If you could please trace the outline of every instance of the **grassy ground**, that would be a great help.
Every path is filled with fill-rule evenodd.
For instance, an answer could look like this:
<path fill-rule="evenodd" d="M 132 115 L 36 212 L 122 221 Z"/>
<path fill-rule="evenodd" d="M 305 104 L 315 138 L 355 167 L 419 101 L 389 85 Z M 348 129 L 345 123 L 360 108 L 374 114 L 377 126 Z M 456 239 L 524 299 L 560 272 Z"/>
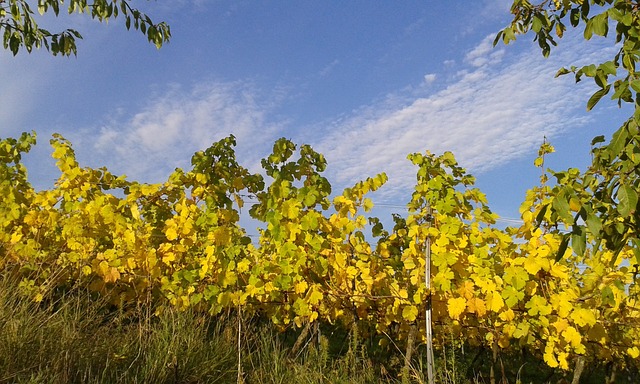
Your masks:
<path fill-rule="evenodd" d="M 259 320 L 245 320 L 239 323 L 237 315 L 230 314 L 214 317 L 202 313 L 165 311 L 155 316 L 149 308 L 140 307 L 126 310 L 118 310 L 82 291 L 68 292 L 51 302 L 38 304 L 16 294 L 17 285 L 0 278 L 0 383 L 237 383 L 239 378 L 248 383 L 375 383 L 393 380 L 385 376 L 365 355 L 362 349 L 346 350 L 338 356 L 330 356 L 328 341 L 324 338 L 303 347 L 292 357 L 292 335 L 280 334 Z M 238 360 L 242 373 L 238 376 Z"/>
<path fill-rule="evenodd" d="M 276 332 L 267 322 L 257 318 L 239 320 L 238 314 L 225 314 L 214 317 L 202 313 L 165 311 L 155 315 L 149 305 L 136 308 L 116 309 L 80 288 L 59 294 L 57 299 L 44 303 L 36 303 L 17 294 L 17 283 L 0 278 L 0 383 L 228 383 L 404 383 L 426 383 L 424 354 L 422 350 L 415 352 L 412 367 L 402 375 L 404 359 L 400 349 L 377 347 L 377 340 L 354 337 L 353 333 L 334 327 L 321 329 L 320 336 L 311 332 L 299 346 L 295 346 L 300 331 Z M 447 349 L 436 352 L 436 383 L 490 383 L 489 351 L 467 349 L 458 341 L 452 340 Z M 518 383 L 571 382 L 571 374 L 551 371 L 530 355 L 506 358 L 496 370 L 496 382 Z M 588 368 L 580 383 L 604 382 L 603 370 Z M 619 374 L 615 382 L 634 382 Z"/>

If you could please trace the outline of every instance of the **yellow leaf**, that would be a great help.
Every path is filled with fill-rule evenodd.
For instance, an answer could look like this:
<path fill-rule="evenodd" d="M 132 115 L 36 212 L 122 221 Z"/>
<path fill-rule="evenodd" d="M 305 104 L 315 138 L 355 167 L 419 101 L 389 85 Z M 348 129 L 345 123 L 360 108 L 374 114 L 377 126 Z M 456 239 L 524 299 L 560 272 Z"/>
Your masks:
<path fill-rule="evenodd" d="M 114 222 L 114 212 L 111 206 L 109 205 L 105 205 L 100 209 L 100 213 L 103 218 L 105 224 L 108 224 Z"/>
<path fill-rule="evenodd" d="M 552 294 L 550 298 L 550 301 L 560 317 L 563 318 L 567 318 L 573 307 L 572 301 L 569 295 L 567 295 L 565 291 L 560 293 Z"/>
<path fill-rule="evenodd" d="M 544 361 L 552 368 L 558 367 L 559 363 L 555 356 L 554 351 L 553 343 L 548 343 L 545 348 L 545 351 L 543 357 Z"/>
<path fill-rule="evenodd" d="M 183 222 L 181 231 L 183 235 L 189 236 L 188 235 L 193 231 L 193 224 L 191 220 L 185 220 L 187 221 Z"/>
<path fill-rule="evenodd" d="M 345 268 L 346 266 L 346 259 L 344 254 L 339 252 L 338 251 L 335 255 L 335 264 L 340 268 Z"/>
<path fill-rule="evenodd" d="M 250 261 L 247 259 L 243 259 L 237 263 L 237 265 L 236 269 L 238 273 L 242 273 L 247 272 L 250 268 Z"/>
<path fill-rule="evenodd" d="M 503 335 L 500 336 L 498 340 L 498 345 L 502 348 L 508 348 L 510 344 L 510 341 L 508 336 L 503 334 Z"/>
<path fill-rule="evenodd" d="M 536 275 L 539 270 L 541 269 L 541 265 L 536 257 L 532 255 L 530 255 L 525 259 L 524 263 L 524 267 L 527 272 L 532 275 Z"/>
<path fill-rule="evenodd" d="M 418 308 L 412 305 L 408 305 L 403 308 L 402 315 L 403 318 L 408 321 L 411 322 L 415 321 L 416 318 L 418 314 Z"/>
<path fill-rule="evenodd" d="M 166 229 L 165 234 L 167 238 L 167 240 L 172 241 L 176 239 L 177 239 L 178 235 L 175 227 L 170 227 Z"/>
<path fill-rule="evenodd" d="M 303 281 L 299 281 L 294 284 L 294 289 L 295 293 L 300 294 L 306 292 L 308 285 L 306 281 L 302 280 Z"/>
<path fill-rule="evenodd" d="M 546 299 L 538 295 L 534 295 L 526 304 L 525 306 L 528 310 L 528 314 L 531 316 L 535 316 L 538 314 L 541 316 L 546 316 L 551 313 L 552 309 L 548 304 Z"/>
<path fill-rule="evenodd" d="M 556 329 L 557 332 L 560 333 L 567 329 L 569 326 L 567 319 L 562 318 L 560 319 L 559 319 L 552 324 Z"/>
<path fill-rule="evenodd" d="M 583 308 L 576 308 L 571 314 L 570 316 L 574 323 L 579 326 L 583 326 L 587 325 L 592 326 L 596 324 L 596 318 L 594 313 L 592 310 Z"/>
<path fill-rule="evenodd" d="M 135 269 L 136 267 L 136 260 L 132 257 L 126 259 L 127 267 L 131 270 Z"/>
<path fill-rule="evenodd" d="M 467 280 L 458 288 L 457 292 L 462 296 L 467 299 L 471 299 L 474 295 L 475 291 L 474 287 L 475 287 L 473 282 L 468 280 Z"/>
<path fill-rule="evenodd" d="M 504 302 L 500 294 L 494 292 L 487 295 L 487 300 L 489 304 L 489 309 L 494 312 L 498 312 L 503 308 L 504 304 Z"/>
<path fill-rule="evenodd" d="M 222 280 L 222 286 L 225 287 L 235 284 L 237 280 L 237 276 L 234 270 L 227 270 L 224 275 L 224 277 Z"/>
<path fill-rule="evenodd" d="M 627 349 L 627 352 L 630 357 L 634 358 L 634 359 L 639 357 L 640 355 L 640 350 L 638 349 L 639 348 L 635 346 Z"/>
<path fill-rule="evenodd" d="M 308 301 L 311 305 L 315 305 L 319 303 L 323 298 L 323 293 L 315 290 L 312 290 L 308 297 Z"/>
<path fill-rule="evenodd" d="M 477 298 L 473 298 L 467 301 L 467 307 L 470 313 L 475 313 L 480 317 L 485 315 L 487 310 L 486 307 L 484 300 Z"/>
<path fill-rule="evenodd" d="M 265 292 L 268 293 L 272 292 L 272 291 L 276 290 L 276 288 L 273 284 L 273 283 L 269 281 L 270 282 L 265 283 L 264 288 Z"/>
<path fill-rule="evenodd" d="M 22 232 L 13 232 L 11 236 L 10 242 L 11 244 L 15 244 L 19 242 L 22 238 L 23 236 Z"/>
<path fill-rule="evenodd" d="M 297 298 L 299 299 L 296 299 L 293 305 L 294 310 L 297 315 L 302 316 L 306 316 L 310 314 L 310 309 L 308 303 L 303 300 L 302 298 Z"/>
<path fill-rule="evenodd" d="M 568 370 L 569 368 L 567 358 L 568 357 L 568 353 L 564 352 L 559 352 L 558 355 L 557 359 L 559 367 L 564 370 Z"/>
<path fill-rule="evenodd" d="M 135 245 L 136 241 L 136 236 L 134 231 L 132 230 L 126 229 L 128 230 L 125 230 L 122 236 L 124 238 L 125 242 L 131 245 Z"/>
<path fill-rule="evenodd" d="M 109 273 L 105 274 L 103 278 L 105 282 L 115 282 L 120 278 L 120 274 L 118 270 L 115 268 L 111 267 L 108 272 Z"/>
<path fill-rule="evenodd" d="M 281 207 L 283 216 L 290 219 L 294 219 L 298 217 L 300 211 L 299 209 L 300 203 L 296 200 L 286 200 L 288 201 L 283 202 Z"/>
<path fill-rule="evenodd" d="M 553 264 L 551 268 L 550 273 L 553 277 L 557 277 L 561 280 L 565 280 L 569 279 L 569 275 L 567 271 L 568 270 L 566 266 L 556 263 L 554 264 Z"/>
<path fill-rule="evenodd" d="M 140 220 L 140 213 L 138 208 L 135 204 L 130 207 L 130 208 L 133 219 L 138 220 Z"/>
<path fill-rule="evenodd" d="M 528 335 L 530 327 L 528 323 L 519 323 L 513 333 L 513 337 L 519 339 L 524 337 Z"/>
<path fill-rule="evenodd" d="M 450 298 L 447 302 L 447 307 L 449 315 L 453 319 L 459 319 L 460 315 L 464 312 L 467 306 L 467 302 L 465 298 L 460 297 L 456 298 Z"/>
<path fill-rule="evenodd" d="M 162 259 L 163 263 L 167 264 L 172 262 L 176 260 L 175 253 L 173 252 L 166 252 L 162 257 Z"/>
<path fill-rule="evenodd" d="M 99 271 L 101 276 L 105 276 L 109 271 L 109 264 L 105 261 L 104 260 L 99 263 L 98 268 Z"/>
<path fill-rule="evenodd" d="M 576 347 L 581 345 L 582 338 L 580 334 L 574 327 L 570 326 L 568 326 L 562 333 L 563 338 L 574 347 Z"/>
<path fill-rule="evenodd" d="M 407 270 L 411 270 L 417 267 L 416 266 L 416 265 L 413 259 L 414 258 L 409 257 L 403 261 L 405 269 Z"/>
<path fill-rule="evenodd" d="M 513 320 L 515 316 L 513 310 L 509 309 L 508 310 L 503 312 L 499 314 L 499 318 L 504 321 L 507 322 L 509 322 Z"/>

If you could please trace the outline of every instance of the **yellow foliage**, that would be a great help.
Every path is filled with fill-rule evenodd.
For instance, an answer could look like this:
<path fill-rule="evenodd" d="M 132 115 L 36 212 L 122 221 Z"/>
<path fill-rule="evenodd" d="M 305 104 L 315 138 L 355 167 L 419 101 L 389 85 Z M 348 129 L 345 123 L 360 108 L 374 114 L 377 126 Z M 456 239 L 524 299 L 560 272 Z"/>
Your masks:
<path fill-rule="evenodd" d="M 453 319 L 459 319 L 461 314 L 464 313 L 467 306 L 467 302 L 465 298 L 459 297 L 457 298 L 452 298 L 448 299 L 447 303 L 447 307 L 449 315 Z"/>
<path fill-rule="evenodd" d="M 398 220 L 394 229 L 382 228 L 382 221 L 370 220 L 376 242 L 368 241 L 367 217 L 360 213 L 374 206 L 366 193 L 383 185 L 384 177 L 364 181 L 328 202 L 330 191 L 320 180 L 319 170 L 310 165 L 312 156 L 298 163 L 287 158 L 287 145 L 271 158 L 273 185 L 251 189 L 258 198 L 256 216 L 265 223 L 254 246 L 239 223 L 239 212 L 232 207 L 241 206 L 242 189 L 252 183 L 247 170 L 234 166 L 231 157 L 222 159 L 223 169 L 210 163 L 215 156 L 226 156 L 223 152 L 195 158 L 194 171 L 176 171 L 165 184 L 148 185 L 131 182 L 103 171 L 79 167 L 67 142 L 57 142 L 54 154 L 64 173 L 52 190 L 16 196 L 22 189 L 12 187 L 20 180 L 0 181 L 0 190 L 4 193 L 0 205 L 0 248 L 7 255 L 0 262 L 0 273 L 9 265 L 43 273 L 24 290 L 37 299 L 44 299 L 47 277 L 61 272 L 88 285 L 95 292 L 110 294 L 121 304 L 147 299 L 150 291 L 166 304 L 184 308 L 200 303 L 214 313 L 242 305 L 245 312 L 266 311 L 275 324 L 302 326 L 309 321 L 353 322 L 354 310 L 360 320 L 374 322 L 378 333 L 397 323 L 403 333 L 426 311 L 426 298 L 431 298 L 436 328 L 445 324 L 472 344 L 495 342 L 502 348 L 521 347 L 544 348 L 543 357 L 548 366 L 566 369 L 575 356 L 593 352 L 604 359 L 640 357 L 637 341 L 640 315 L 631 297 L 637 289 L 629 262 L 635 257 L 632 249 L 623 249 L 616 258 L 608 251 L 578 257 L 568 250 L 565 259 L 555 262 L 562 236 L 550 229 L 551 209 L 542 212 L 543 223 L 536 222 L 543 206 L 550 204 L 549 187 L 529 192 L 521 210 L 524 223 L 519 228 L 503 230 L 491 226 L 494 215 L 488 210 L 480 193 L 467 187 L 452 155 L 421 154 L 409 157 L 420 169 L 407 216 Z M 431 288 L 425 286 L 425 241 L 431 240 Z M 586 207 L 584 200 L 569 199 L 570 210 Z M 0 148 L 13 147 L 0 139 Z M 593 247 L 594 240 L 587 237 L 587 247 Z M 605 321 L 616 322 L 616 327 L 609 327 Z"/>

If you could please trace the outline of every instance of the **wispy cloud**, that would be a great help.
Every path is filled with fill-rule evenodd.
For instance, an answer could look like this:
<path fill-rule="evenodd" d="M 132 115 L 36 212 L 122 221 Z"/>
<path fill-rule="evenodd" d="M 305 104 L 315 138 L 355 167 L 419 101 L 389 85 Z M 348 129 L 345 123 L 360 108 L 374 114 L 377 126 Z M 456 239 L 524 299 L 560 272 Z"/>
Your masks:
<path fill-rule="evenodd" d="M 433 73 L 429 73 L 424 76 L 424 79 L 425 83 L 430 84 L 434 82 L 437 78 L 437 74 Z"/>
<path fill-rule="evenodd" d="M 325 77 L 331 73 L 338 64 L 339 66 L 340 61 L 338 59 L 334 59 L 333 61 L 328 64 L 319 72 L 319 76 L 321 77 Z"/>
<path fill-rule="evenodd" d="M 34 102 L 47 86 L 47 80 L 53 69 L 44 64 L 44 60 L 35 53 L 30 56 L 24 51 L 20 52 L 17 56 L 13 56 L 8 50 L 2 50 L 0 54 L 0 66 L 5 70 L 0 73 L 0 99 L 2 103 L 0 110 L 0 137 L 13 136 L 30 129 L 22 124 L 26 117 L 38 109 Z"/>
<path fill-rule="evenodd" d="M 241 163 L 246 166 L 256 168 L 260 158 L 267 154 L 277 132 L 281 127 L 269 120 L 270 110 L 275 107 L 274 102 L 265 102 L 251 86 L 239 82 L 203 84 L 187 91 L 179 86 L 173 86 L 163 94 L 153 99 L 140 111 L 129 115 L 124 111 L 119 111 L 98 129 L 90 127 L 77 133 L 71 133 L 70 138 L 82 157 L 93 166 L 105 165 L 114 172 L 124 174 L 133 179 L 150 182 L 162 181 L 176 167 L 189 168 L 191 155 L 198 150 L 205 149 L 213 142 L 232 134 L 238 139 L 237 153 Z"/>
<path fill-rule="evenodd" d="M 437 153 L 452 151 L 463 166 L 476 173 L 495 168 L 519 157 L 530 155 L 542 141 L 544 136 L 552 137 L 568 130 L 582 127 L 588 120 L 583 113 L 590 86 L 577 87 L 569 76 L 553 79 L 558 68 L 578 61 L 588 62 L 602 56 L 602 46 L 586 47 L 578 40 L 564 39 L 562 49 L 558 49 L 550 59 L 543 59 L 536 48 L 528 44 L 508 48 L 491 46 L 493 36 L 489 36 L 466 54 L 464 64 L 447 84 L 434 92 L 434 85 L 423 84 L 421 89 L 400 92 L 374 105 L 364 107 L 347 117 L 333 123 L 329 134 L 321 138 L 312 139 L 318 149 L 326 155 L 333 178 L 345 186 L 365 177 L 385 171 L 391 180 L 382 194 L 389 196 L 406 195 L 415 182 L 415 169 L 406 159 L 406 154 L 428 150 Z"/>

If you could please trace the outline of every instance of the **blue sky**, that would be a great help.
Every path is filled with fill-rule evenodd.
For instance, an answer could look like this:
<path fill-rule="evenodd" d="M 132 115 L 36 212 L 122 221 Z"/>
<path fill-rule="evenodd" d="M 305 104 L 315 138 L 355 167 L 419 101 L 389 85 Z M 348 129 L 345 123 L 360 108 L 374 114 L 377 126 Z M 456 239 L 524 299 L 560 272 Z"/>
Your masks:
<path fill-rule="evenodd" d="M 540 172 L 531 164 L 545 135 L 559 151 L 546 161 L 551 168 L 585 167 L 589 160 L 589 143 L 594 135 L 611 133 L 628 114 L 606 99 L 592 112 L 586 113 L 586 101 L 596 86 L 587 81 L 575 84 L 571 76 L 552 78 L 559 67 L 591 63 L 611 55 L 613 47 L 601 38 L 585 44 L 580 34 L 568 33 L 548 59 L 544 59 L 529 35 L 508 46 L 491 44 L 497 31 L 510 22 L 509 0 L 450 1 L 250 1 L 174 0 L 170 2 L 133 2 L 156 21 L 165 20 L 172 26 L 172 42 L 158 50 L 136 31 L 127 31 L 120 19 L 104 24 L 76 15 L 42 22 L 54 29 L 60 25 L 75 27 L 84 35 L 75 58 L 54 57 L 43 51 L 13 57 L 9 52 L 0 52 L 0 98 L 0 137 L 17 136 L 23 131 L 36 130 L 40 143 L 27 159 L 32 183 L 39 188 L 50 187 L 57 176 L 47 142 L 56 131 L 72 141 L 81 164 L 95 167 L 106 166 L 114 172 L 144 182 L 162 182 L 175 167 L 188 168 L 192 153 L 231 133 L 238 137 L 237 157 L 247 167 L 257 172 L 260 158 L 268 155 L 273 141 L 282 136 L 311 145 L 329 160 L 327 174 L 336 191 L 382 171 L 388 173 L 390 183 L 372 197 L 381 216 L 401 210 L 411 193 L 416 171 L 405 158 L 408 153 L 429 150 L 438 154 L 449 149 L 476 178 L 494 211 L 507 219 L 516 218 L 525 190 L 537 184 Z"/>

